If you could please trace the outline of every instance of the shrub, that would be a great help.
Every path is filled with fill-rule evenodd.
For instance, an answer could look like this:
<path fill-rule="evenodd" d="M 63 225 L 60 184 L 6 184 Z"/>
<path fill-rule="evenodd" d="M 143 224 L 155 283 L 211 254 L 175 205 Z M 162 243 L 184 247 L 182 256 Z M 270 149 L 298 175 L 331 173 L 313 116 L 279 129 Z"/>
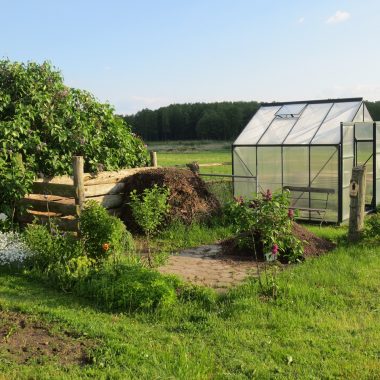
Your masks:
<path fill-rule="evenodd" d="M 252 249 L 257 253 L 266 254 L 268 258 L 276 258 L 278 254 L 282 260 L 293 262 L 299 259 L 303 254 L 303 249 L 301 241 L 292 234 L 293 213 L 289 208 L 289 197 L 288 192 L 278 193 L 272 194 L 269 189 L 266 193 L 259 194 L 251 200 L 245 201 L 241 197 L 228 204 L 225 211 L 227 218 L 234 227 L 241 245 Z"/>
<path fill-rule="evenodd" d="M 18 207 L 18 202 L 24 195 L 26 193 L 30 191 L 34 178 L 33 174 L 29 169 L 31 164 L 27 163 L 23 163 L 21 154 L 17 154 L 9 153 L 6 159 L 0 154 L 0 181 L 1 185 L 0 200 L 0 212 L 5 214 L 7 218 L 2 221 L 2 227 L 9 229 L 13 227 L 14 218 Z"/>
<path fill-rule="evenodd" d="M 115 259 L 122 254 L 128 251 L 131 251 L 134 246 L 132 235 L 127 231 L 125 226 L 121 220 L 108 214 L 107 210 L 95 201 L 87 201 L 81 214 L 79 222 L 80 230 L 80 235 L 84 245 L 84 248 L 88 256 L 98 262 L 105 260 L 112 255 Z"/>
<path fill-rule="evenodd" d="M 380 237 L 380 213 L 376 211 L 376 213 L 369 216 L 365 219 L 364 237 L 368 239 L 379 239 Z"/>
<path fill-rule="evenodd" d="M 176 278 L 169 276 L 165 276 L 157 272 L 138 265 L 128 265 L 120 263 L 116 265 L 105 265 L 98 271 L 94 272 L 82 281 L 77 284 L 76 290 L 78 294 L 91 299 L 100 307 L 107 310 L 118 311 L 116 310 L 133 311 L 139 309 L 147 310 L 174 304 L 177 300 L 176 289 L 180 282 Z"/>
<path fill-rule="evenodd" d="M 130 205 L 134 219 L 144 232 L 146 234 L 148 243 L 148 256 L 149 264 L 152 265 L 152 262 L 150 248 L 150 237 L 159 230 L 157 229 L 164 219 L 169 210 L 168 199 L 170 192 L 168 188 L 155 185 L 151 188 L 146 188 L 140 196 L 135 190 L 130 193 Z"/>
<path fill-rule="evenodd" d="M 31 224 L 27 226 L 24 234 L 26 243 L 32 254 L 28 259 L 28 263 L 33 275 L 43 278 L 53 283 L 64 290 L 69 290 L 79 278 L 87 276 L 95 262 L 85 255 L 81 241 L 78 241 L 74 236 L 59 232 L 55 226 L 51 226 L 51 230 L 45 225 Z"/>
<path fill-rule="evenodd" d="M 38 173 L 45 176 L 71 174 L 72 170 L 72 155 L 81 155 L 85 156 L 85 170 L 92 172 L 100 170 L 116 170 L 120 168 L 143 166 L 147 164 L 147 151 L 142 141 L 132 134 L 129 127 L 122 118 L 115 115 L 114 110 L 109 104 L 101 104 L 88 92 L 64 86 L 62 74 L 48 63 L 39 64 L 31 62 L 23 63 L 0 60 L 0 176 L 1 184 L 6 179 L 6 192 L 2 191 L 7 197 L 12 196 L 12 201 L 27 194 L 28 186 L 23 181 Z M 17 171 L 12 175 L 12 161 L 14 154 L 20 154 L 24 162 L 29 161 L 26 170 L 21 179 L 17 177 Z M 0 197 L 0 211 L 11 204 L 4 197 Z M 13 196 L 15 190 L 17 197 Z"/>

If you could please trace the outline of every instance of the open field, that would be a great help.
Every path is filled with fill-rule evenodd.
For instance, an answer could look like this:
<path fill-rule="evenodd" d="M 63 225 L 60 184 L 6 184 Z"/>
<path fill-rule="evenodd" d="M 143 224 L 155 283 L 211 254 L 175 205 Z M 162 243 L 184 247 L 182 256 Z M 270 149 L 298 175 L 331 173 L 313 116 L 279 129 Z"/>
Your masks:
<path fill-rule="evenodd" d="M 148 143 L 148 149 L 150 150 L 157 151 L 158 165 L 166 167 L 169 166 L 176 166 L 183 167 L 187 164 L 195 161 L 200 164 L 213 163 L 224 163 L 225 165 L 219 166 L 201 167 L 199 172 L 204 173 L 227 174 L 232 174 L 231 142 L 205 141 L 174 141 L 172 142 L 156 142 Z"/>
<path fill-rule="evenodd" d="M 88 362 L 80 364 L 63 364 L 54 356 L 31 360 L 21 366 L 12 360 L 8 352 L 0 347 L 0 378 L 11 379 L 37 378 L 42 379 L 96 378 L 131 379 L 171 378 L 176 379 L 252 379 L 321 379 L 375 379 L 380 377 L 379 347 L 380 343 L 379 301 L 380 291 L 380 256 L 374 246 L 343 246 L 324 256 L 292 267 L 277 276 L 278 299 L 264 298 L 256 281 L 249 281 L 229 293 L 210 307 L 193 302 L 179 305 L 173 309 L 163 309 L 155 313 L 113 314 L 100 311 L 89 303 L 71 295 L 57 292 L 20 275 L 0 274 L 0 308 L 4 316 L 11 310 L 21 313 L 26 321 L 32 319 L 46 326 L 52 336 L 65 334 L 88 348 Z M 322 235 L 339 239 L 346 230 L 327 227 L 313 229 Z M 9 341 L 22 327 L 15 326 L 2 341 Z"/>

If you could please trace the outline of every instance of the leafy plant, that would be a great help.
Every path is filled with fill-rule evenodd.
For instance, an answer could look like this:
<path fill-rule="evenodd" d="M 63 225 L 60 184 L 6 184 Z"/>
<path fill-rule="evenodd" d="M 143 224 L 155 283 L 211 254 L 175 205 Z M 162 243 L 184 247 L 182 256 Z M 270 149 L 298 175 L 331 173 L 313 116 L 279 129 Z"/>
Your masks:
<path fill-rule="evenodd" d="M 152 265 L 150 240 L 152 235 L 157 232 L 157 229 L 163 221 L 165 216 L 169 210 L 168 199 L 170 192 L 168 188 L 155 185 L 151 188 L 146 188 L 140 196 L 135 189 L 130 194 L 130 205 L 134 219 L 144 232 L 146 234 L 148 246 L 148 257 L 149 265 Z"/>
<path fill-rule="evenodd" d="M 29 165 L 24 165 L 21 154 L 8 153 L 5 158 L 0 155 L 0 181 L 1 185 L 0 200 L 0 212 L 6 216 L 2 222 L 3 227 L 8 228 L 14 227 L 13 226 L 15 215 L 19 206 L 18 202 L 22 198 L 24 194 L 30 191 L 33 181 L 33 173 L 29 170 Z"/>
<path fill-rule="evenodd" d="M 114 265 L 105 265 L 98 271 L 94 272 L 78 284 L 76 288 L 77 293 L 92 300 L 103 309 L 115 311 L 119 310 L 130 311 L 141 309 L 145 310 L 174 304 L 177 300 L 176 289 L 179 282 L 175 277 L 169 276 L 165 276 L 153 270 L 137 265 L 128 265 L 121 263 Z"/>
<path fill-rule="evenodd" d="M 59 232 L 54 223 L 49 227 L 45 225 L 31 224 L 27 226 L 24 235 L 25 241 L 31 253 L 28 260 L 29 267 L 34 275 L 45 279 L 57 285 L 64 290 L 70 290 L 78 279 L 87 275 L 94 265 L 94 261 L 85 254 L 82 243 L 71 235 Z"/>
<path fill-rule="evenodd" d="M 119 218 L 109 215 L 105 208 L 95 201 L 87 201 L 80 216 L 79 223 L 80 235 L 83 242 L 84 248 L 88 256 L 98 262 L 105 261 L 108 257 L 112 255 L 115 262 L 117 257 L 124 253 L 129 252 L 133 249 L 134 245 L 132 236 L 123 223 Z"/>
<path fill-rule="evenodd" d="M 251 248 L 255 251 L 260 247 L 263 255 L 267 254 L 267 258 L 271 259 L 276 258 L 278 254 L 283 259 L 290 262 L 296 261 L 302 257 L 303 253 L 302 242 L 292 234 L 293 210 L 289 209 L 289 196 L 288 192 L 281 192 L 273 194 L 269 190 L 265 193 L 258 194 L 253 200 L 246 201 L 241 197 L 236 199 L 228 204 L 225 211 L 227 218 L 234 227 L 239 239 L 241 245 Z"/>
<path fill-rule="evenodd" d="M 31 178 L 35 175 L 46 176 L 72 174 L 72 155 L 81 155 L 85 156 L 85 170 L 92 172 L 103 170 L 116 170 L 120 168 L 143 166 L 147 164 L 147 151 L 142 141 L 132 133 L 128 125 L 114 113 L 114 109 L 108 104 L 99 103 L 89 92 L 67 87 L 64 83 L 61 73 L 48 63 L 38 64 L 33 62 L 23 63 L 0 60 L 0 179 L 5 188 L 0 197 L 0 211 L 5 212 L 9 215 L 14 203 L 28 192 Z M 25 164 L 23 171 L 15 170 L 14 161 L 16 154 L 20 156 Z"/>
<path fill-rule="evenodd" d="M 380 237 L 380 213 L 378 210 L 377 212 L 367 217 L 365 220 L 364 237 L 367 239 L 371 239 L 378 240 Z"/>

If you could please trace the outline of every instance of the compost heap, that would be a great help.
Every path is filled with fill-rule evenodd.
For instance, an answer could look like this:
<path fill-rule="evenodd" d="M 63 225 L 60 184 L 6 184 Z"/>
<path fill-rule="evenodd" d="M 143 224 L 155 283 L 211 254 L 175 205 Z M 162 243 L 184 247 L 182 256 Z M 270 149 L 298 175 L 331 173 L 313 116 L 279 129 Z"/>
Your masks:
<path fill-rule="evenodd" d="M 220 204 L 213 194 L 209 192 L 204 181 L 196 174 L 189 170 L 173 168 L 161 168 L 148 170 L 134 174 L 126 179 L 126 188 L 128 191 L 125 196 L 122 218 L 128 227 L 132 229 L 136 229 L 136 225 L 132 217 L 132 213 L 128 204 L 129 200 L 129 193 L 135 189 L 139 195 L 144 189 L 153 187 L 154 183 L 160 186 L 165 186 L 170 189 L 169 201 L 170 209 L 167 219 L 168 222 L 177 219 L 182 220 L 185 224 L 189 224 L 195 220 L 202 220 L 220 211 Z"/>

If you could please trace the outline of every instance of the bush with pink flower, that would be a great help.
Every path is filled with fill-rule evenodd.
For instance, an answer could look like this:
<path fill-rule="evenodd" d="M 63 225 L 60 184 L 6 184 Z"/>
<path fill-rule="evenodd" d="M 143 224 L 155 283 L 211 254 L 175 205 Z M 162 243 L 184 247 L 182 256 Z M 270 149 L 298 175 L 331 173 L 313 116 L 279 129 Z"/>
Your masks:
<path fill-rule="evenodd" d="M 239 245 L 251 249 L 253 253 L 259 258 L 268 257 L 272 259 L 278 259 L 284 262 L 294 262 L 300 260 L 303 255 L 303 243 L 292 234 L 292 225 L 294 217 L 294 210 L 290 208 L 289 194 L 288 191 L 273 193 L 268 189 L 249 200 L 245 200 L 241 197 L 234 198 L 234 201 L 227 205 L 226 210 L 227 219 L 234 227 L 238 237 Z"/>

